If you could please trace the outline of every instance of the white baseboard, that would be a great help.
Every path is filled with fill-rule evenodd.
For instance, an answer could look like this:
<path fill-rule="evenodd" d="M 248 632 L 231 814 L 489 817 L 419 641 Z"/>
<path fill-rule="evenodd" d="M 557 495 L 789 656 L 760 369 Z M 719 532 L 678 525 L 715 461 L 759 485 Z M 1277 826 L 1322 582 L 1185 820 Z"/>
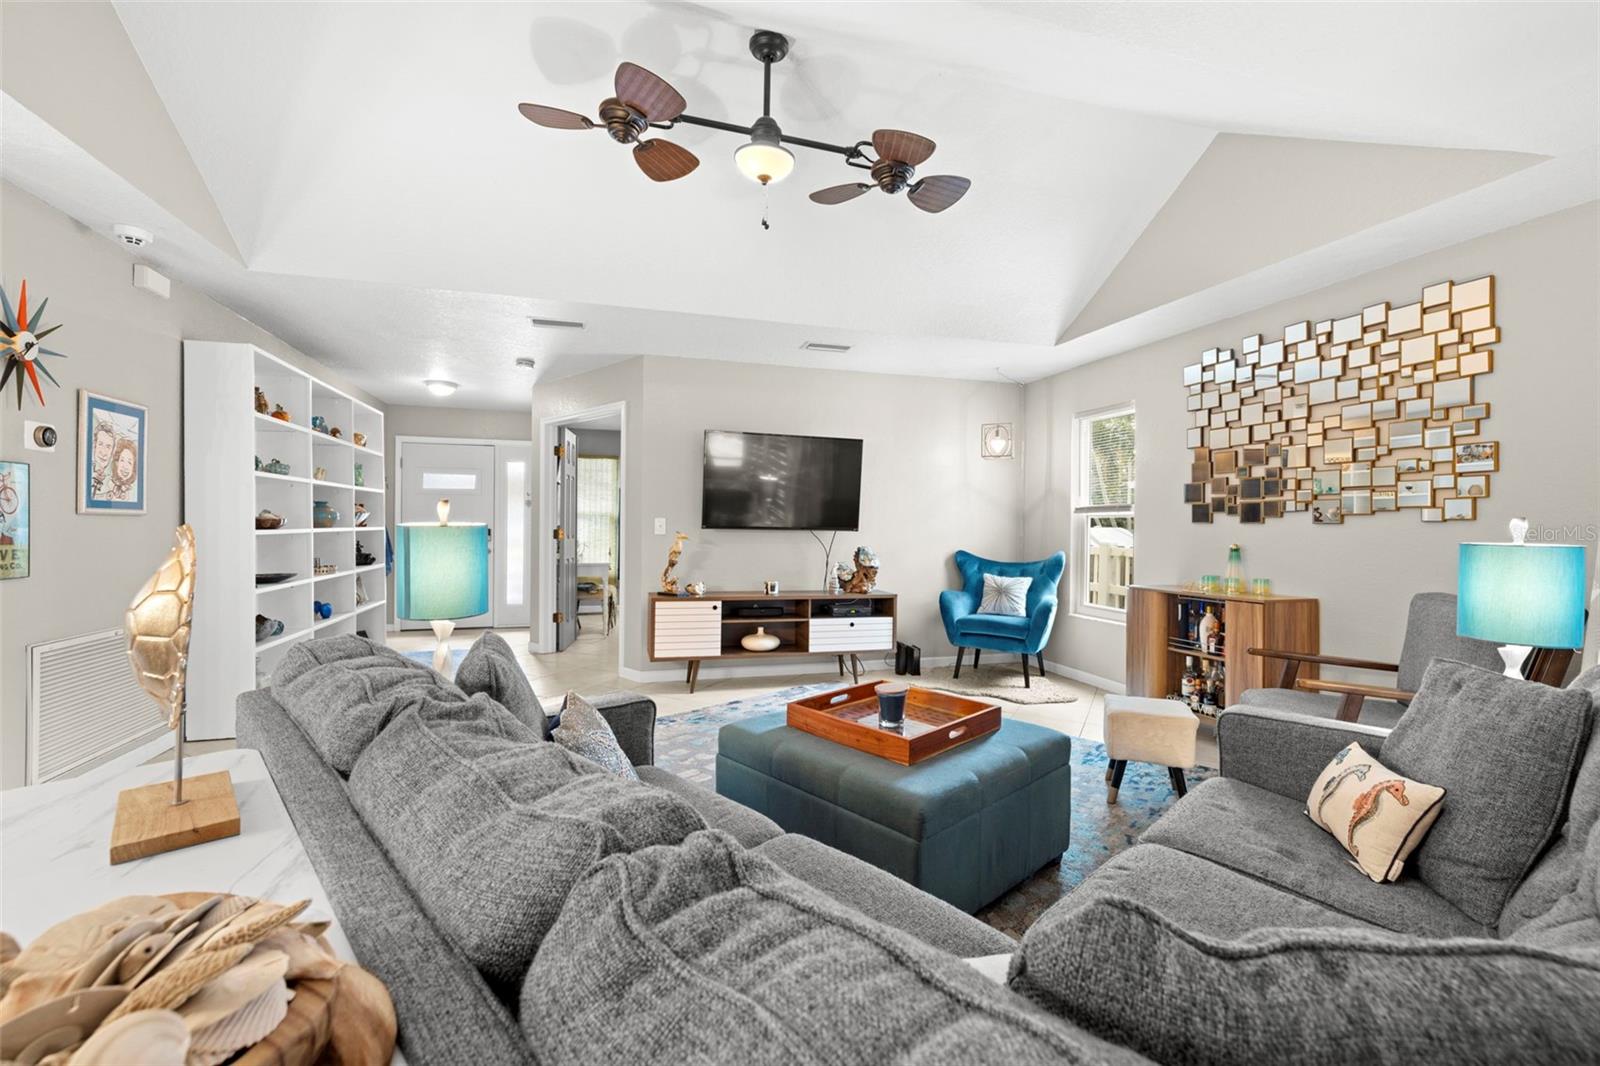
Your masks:
<path fill-rule="evenodd" d="M 1105 692 L 1120 695 L 1125 694 L 1125 684 L 1081 670 L 1046 660 L 1045 665 L 1047 671 L 1086 684 L 1091 685 Z"/>

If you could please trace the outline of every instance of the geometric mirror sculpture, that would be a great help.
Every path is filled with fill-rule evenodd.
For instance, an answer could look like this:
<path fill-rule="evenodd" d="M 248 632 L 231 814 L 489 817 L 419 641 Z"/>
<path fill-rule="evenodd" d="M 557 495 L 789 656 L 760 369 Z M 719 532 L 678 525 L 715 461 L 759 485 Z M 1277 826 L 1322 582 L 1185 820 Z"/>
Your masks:
<path fill-rule="evenodd" d="M 1499 442 L 1485 437 L 1490 407 L 1477 379 L 1491 372 L 1500 333 L 1494 314 L 1494 276 L 1463 282 L 1447 281 L 1423 287 L 1420 299 L 1401 305 L 1376 303 L 1346 316 L 1286 323 L 1280 335 L 1243 337 L 1237 349 L 1210 348 L 1184 369 L 1192 468 L 1182 494 L 1195 522 L 1208 522 L 1217 513 L 1236 514 L 1242 522 L 1258 522 L 1293 512 L 1310 512 L 1313 524 L 1340 525 L 1345 518 L 1408 511 L 1422 521 L 1472 521 L 1499 465 Z"/>

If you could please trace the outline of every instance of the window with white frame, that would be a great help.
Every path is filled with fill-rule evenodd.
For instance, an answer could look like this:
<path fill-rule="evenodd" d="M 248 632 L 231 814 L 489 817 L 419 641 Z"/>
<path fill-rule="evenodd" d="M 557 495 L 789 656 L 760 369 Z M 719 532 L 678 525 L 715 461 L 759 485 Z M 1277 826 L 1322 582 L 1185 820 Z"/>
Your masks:
<path fill-rule="evenodd" d="M 578 562 L 582 564 L 606 564 L 612 577 L 617 577 L 619 554 L 618 538 L 620 507 L 620 461 L 615 457 L 585 456 L 580 454 L 578 461 L 577 516 Z"/>
<path fill-rule="evenodd" d="M 1074 493 L 1074 539 L 1077 555 L 1073 567 L 1077 574 L 1076 610 L 1085 615 L 1121 620 L 1126 612 L 1128 589 L 1134 577 L 1135 411 L 1130 405 L 1081 414 L 1075 419 L 1077 466 Z"/>

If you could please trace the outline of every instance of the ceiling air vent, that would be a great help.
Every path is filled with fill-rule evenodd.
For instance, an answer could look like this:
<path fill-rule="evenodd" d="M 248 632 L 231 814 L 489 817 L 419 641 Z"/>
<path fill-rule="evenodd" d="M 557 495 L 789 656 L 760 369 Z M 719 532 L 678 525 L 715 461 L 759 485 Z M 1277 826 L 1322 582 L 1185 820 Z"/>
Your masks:
<path fill-rule="evenodd" d="M 805 342 L 800 346 L 804 350 L 832 353 L 844 353 L 851 350 L 852 345 L 818 342 Z"/>
<path fill-rule="evenodd" d="M 582 330 L 586 327 L 583 322 L 530 317 L 529 321 L 534 328 L 560 329 L 571 329 Z"/>

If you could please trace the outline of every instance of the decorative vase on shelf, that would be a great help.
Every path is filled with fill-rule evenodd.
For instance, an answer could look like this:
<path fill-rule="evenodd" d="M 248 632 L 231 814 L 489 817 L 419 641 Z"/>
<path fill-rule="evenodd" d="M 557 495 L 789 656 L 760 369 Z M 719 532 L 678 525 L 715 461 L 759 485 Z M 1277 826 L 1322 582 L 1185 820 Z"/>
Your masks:
<path fill-rule="evenodd" d="M 1231 594 L 1243 594 L 1246 588 L 1241 548 L 1239 544 L 1235 543 L 1230 545 L 1226 568 L 1224 576 L 1224 591 Z"/>
<path fill-rule="evenodd" d="M 766 632 L 763 626 L 758 626 L 755 632 L 745 635 L 741 640 L 741 644 L 746 650 L 754 652 L 767 652 L 776 649 L 780 643 L 778 636 Z"/>
<path fill-rule="evenodd" d="M 335 526 L 340 518 L 340 512 L 332 507 L 327 500 L 316 500 L 314 504 L 312 525 L 317 528 L 330 528 Z"/>

